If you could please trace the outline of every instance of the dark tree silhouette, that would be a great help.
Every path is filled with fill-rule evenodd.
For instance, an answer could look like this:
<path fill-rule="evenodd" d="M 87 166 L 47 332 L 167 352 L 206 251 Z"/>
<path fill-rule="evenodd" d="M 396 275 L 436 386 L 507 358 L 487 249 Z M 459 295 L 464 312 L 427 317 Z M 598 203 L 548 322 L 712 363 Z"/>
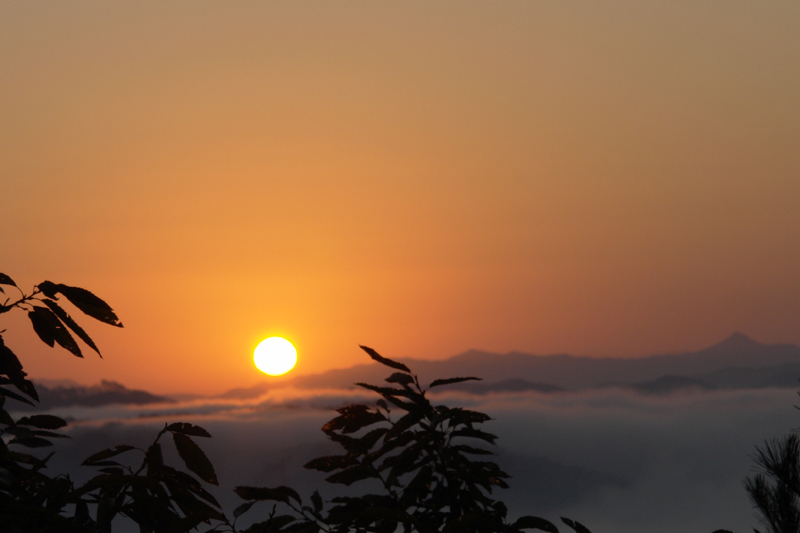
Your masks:
<path fill-rule="evenodd" d="M 759 515 L 760 520 L 766 528 L 767 533 L 800 533 L 800 510 L 798 499 L 800 495 L 800 440 L 796 434 L 788 434 L 781 440 L 774 439 L 757 448 L 755 461 L 761 473 L 745 481 L 745 487 Z"/>
<path fill-rule="evenodd" d="M 338 415 L 322 427 L 323 432 L 343 449 L 343 454 L 316 458 L 304 467 L 331 474 L 325 479 L 330 483 L 348 485 L 371 479 L 382 490 L 378 493 L 370 493 L 355 497 L 334 497 L 327 512 L 318 491 L 313 494 L 309 506 L 304 505 L 299 495 L 288 487 L 270 488 L 239 486 L 235 492 L 247 501 L 233 513 L 237 516 L 249 510 L 256 501 L 280 502 L 290 510 L 291 514 L 271 515 L 267 520 L 254 525 L 246 532 L 365 532 L 388 533 L 397 531 L 426 533 L 441 532 L 463 533 L 518 532 L 527 529 L 558 533 L 558 528 L 553 523 L 538 517 L 524 516 L 511 523 L 507 522 L 507 506 L 491 497 L 494 490 L 506 488 L 508 475 L 493 462 L 477 458 L 494 455 L 485 445 L 493 445 L 497 437 L 477 427 L 490 418 L 486 414 L 470 410 L 431 404 L 425 394 L 429 389 L 479 378 L 461 377 L 434 380 L 426 389 L 406 365 L 381 356 L 373 349 L 361 346 L 371 358 L 395 371 L 386 380 L 388 387 L 357 383 L 381 396 L 375 405 L 355 404 L 337 409 Z M 590 533 L 581 523 L 562 518 L 563 522 L 577 533 Z"/>

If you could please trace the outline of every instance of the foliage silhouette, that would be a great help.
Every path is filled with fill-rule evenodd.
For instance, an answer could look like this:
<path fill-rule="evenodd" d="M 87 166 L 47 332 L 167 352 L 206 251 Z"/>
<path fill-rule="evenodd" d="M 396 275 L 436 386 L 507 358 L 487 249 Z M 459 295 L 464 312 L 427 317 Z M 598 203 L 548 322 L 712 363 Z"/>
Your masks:
<path fill-rule="evenodd" d="M 553 523 L 538 517 L 524 516 L 512 523 L 507 523 L 507 506 L 491 497 L 493 489 L 506 488 L 508 475 L 493 462 L 475 458 L 494 454 L 484 446 L 493 445 L 497 437 L 477 428 L 490 417 L 477 411 L 431 404 L 426 395 L 427 389 L 479 378 L 463 377 L 435 380 L 426 389 L 406 365 L 381 356 L 373 349 L 361 346 L 372 359 L 396 371 L 385 380 L 390 386 L 379 386 L 363 383 L 356 384 L 381 396 L 374 406 L 355 404 L 337 409 L 338 415 L 323 426 L 322 431 L 344 449 L 342 454 L 317 458 L 307 463 L 304 467 L 330 474 L 325 481 L 348 486 L 358 482 L 371 480 L 382 489 L 379 493 L 370 493 L 355 497 L 336 497 L 331 499 L 332 506 L 324 512 L 322 497 L 316 491 L 311 498 L 311 506 L 304 505 L 298 494 L 288 487 L 269 488 L 240 486 L 235 492 L 246 501 L 239 514 L 249 511 L 255 501 L 278 502 L 291 510 L 292 514 L 272 515 L 266 520 L 250 527 L 246 532 L 367 532 L 388 533 L 396 531 L 425 533 L 436 532 L 517 532 L 527 529 L 558 533 L 558 528 Z M 565 524 L 578 533 L 589 533 L 579 522 L 562 518 Z"/>
<path fill-rule="evenodd" d="M 800 438 L 795 434 L 788 434 L 781 440 L 774 439 L 757 448 L 755 461 L 761 473 L 745 481 L 745 487 L 751 500 L 759 514 L 761 522 L 767 527 L 767 533 L 796 533 L 800 532 L 800 475 Z"/>

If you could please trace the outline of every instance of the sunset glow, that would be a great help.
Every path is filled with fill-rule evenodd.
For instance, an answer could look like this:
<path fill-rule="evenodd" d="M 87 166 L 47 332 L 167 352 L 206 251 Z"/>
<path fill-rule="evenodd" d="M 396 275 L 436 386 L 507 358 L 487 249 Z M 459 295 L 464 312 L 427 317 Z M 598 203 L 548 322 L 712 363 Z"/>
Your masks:
<path fill-rule="evenodd" d="M 471 349 L 625 357 L 700 349 L 739 330 L 763 342 L 800 342 L 800 210 L 800 98 L 800 17 L 795 3 L 557 2 L 350 3 L 252 2 L 231 7 L 220 3 L 108 3 L 91 0 L 83 4 L 10 2 L 0 17 L 0 97 L 9 104 L 0 109 L 2 270 L 27 287 L 44 279 L 91 288 L 115 307 L 126 330 L 89 329 L 103 350 L 103 362 L 58 356 L 26 330 L 10 327 L 6 342 L 29 355 L 25 370 L 35 379 L 71 379 L 88 384 L 107 379 L 158 392 L 219 393 L 260 379 L 249 357 L 266 324 L 304 339 L 296 376 L 364 363 L 363 342 L 399 357 L 440 360 Z"/>

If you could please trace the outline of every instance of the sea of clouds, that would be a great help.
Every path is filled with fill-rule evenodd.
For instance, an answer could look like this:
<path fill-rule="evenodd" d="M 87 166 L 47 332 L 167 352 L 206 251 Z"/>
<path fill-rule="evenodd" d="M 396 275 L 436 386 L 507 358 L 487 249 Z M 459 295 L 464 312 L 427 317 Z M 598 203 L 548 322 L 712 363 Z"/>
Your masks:
<path fill-rule="evenodd" d="M 557 522 L 560 515 L 577 519 L 596 533 L 637 533 L 710 532 L 722 528 L 742 533 L 758 524 L 742 484 L 745 477 L 754 474 L 752 452 L 767 439 L 782 436 L 800 424 L 795 391 L 787 389 L 685 392 L 651 397 L 617 389 L 553 394 L 523 393 L 476 396 L 461 393 L 437 394 L 433 402 L 482 410 L 494 417 L 484 428 L 499 436 L 496 461 L 511 475 L 510 488 L 495 495 L 507 503 L 511 515 L 534 514 Z M 185 399 L 176 403 L 129 407 L 116 405 L 94 408 L 63 408 L 50 411 L 71 420 L 66 432 L 73 438 L 57 442 L 52 471 L 69 471 L 78 481 L 88 479 L 93 470 L 77 465 L 92 452 L 126 442 L 145 448 L 166 422 L 185 421 L 205 427 L 214 438 L 198 440 L 216 467 L 221 486 L 213 491 L 228 512 L 241 502 L 230 490 L 236 485 L 291 486 L 307 497 L 317 487 L 326 499 L 341 492 L 341 488 L 324 483 L 324 474 L 301 468 L 311 458 L 339 452 L 319 428 L 335 414 L 331 409 L 353 402 L 373 402 L 376 398 L 361 390 L 285 390 L 246 401 L 206 398 Z M 357 484 L 349 492 L 358 494 Z"/>

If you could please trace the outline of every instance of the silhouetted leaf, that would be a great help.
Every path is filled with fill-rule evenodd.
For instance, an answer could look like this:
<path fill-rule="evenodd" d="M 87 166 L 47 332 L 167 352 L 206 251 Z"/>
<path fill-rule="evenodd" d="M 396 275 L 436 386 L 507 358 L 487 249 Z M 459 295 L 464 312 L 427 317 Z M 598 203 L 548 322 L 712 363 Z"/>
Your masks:
<path fill-rule="evenodd" d="M 148 447 L 145 457 L 148 468 L 148 475 L 153 474 L 153 470 L 164 465 L 162 448 L 159 442 L 155 442 Z"/>
<path fill-rule="evenodd" d="M 479 430 L 468 428 L 463 428 L 450 433 L 454 437 L 466 437 L 477 438 L 493 444 L 497 437 L 494 435 Z"/>
<path fill-rule="evenodd" d="M 10 441 L 9 444 L 19 444 L 26 447 L 33 448 L 52 446 L 51 442 L 41 437 L 29 436 L 30 437 L 19 438 L 15 438 Z"/>
<path fill-rule="evenodd" d="M 174 433 L 179 433 L 190 436 L 210 438 L 211 436 L 204 428 L 187 423 L 180 422 L 169 424 L 165 429 Z"/>
<path fill-rule="evenodd" d="M 321 513 L 323 506 L 323 502 L 319 492 L 315 490 L 311 497 L 311 501 L 313 505 L 315 513 Z"/>
<path fill-rule="evenodd" d="M 389 428 L 384 427 L 380 428 L 377 428 L 370 431 L 363 436 L 358 439 L 358 441 L 362 446 L 363 453 L 368 453 L 371 448 L 376 444 L 378 440 L 388 432 Z"/>
<path fill-rule="evenodd" d="M 280 531 L 283 527 L 295 521 L 297 519 L 289 515 L 281 515 L 270 518 L 267 523 L 276 531 Z"/>
<path fill-rule="evenodd" d="M 173 432 L 173 439 L 178 452 L 188 469 L 196 474 L 203 480 L 211 484 L 218 485 L 217 477 L 212 464 L 199 446 L 183 433 Z"/>
<path fill-rule="evenodd" d="M 33 432 L 35 436 L 53 438 L 68 438 L 66 439 L 72 438 L 68 435 L 45 430 L 36 430 Z"/>
<path fill-rule="evenodd" d="M 358 462 L 354 456 L 347 454 L 349 455 L 328 456 L 320 457 L 312 460 L 305 464 L 304 468 L 317 470 L 324 472 L 330 472 L 334 470 L 345 468 L 358 464 Z"/>
<path fill-rule="evenodd" d="M 374 350 L 368 347 L 362 345 L 361 348 L 374 360 L 389 367 L 409 373 L 411 373 L 407 366 L 403 364 L 384 357 L 380 355 Z"/>
<path fill-rule="evenodd" d="M 348 486 L 357 481 L 370 478 L 375 476 L 373 469 L 362 465 L 356 465 L 330 476 L 325 480 L 332 483 L 343 484 Z"/>
<path fill-rule="evenodd" d="M 36 467 L 41 468 L 45 467 L 46 463 L 40 459 L 34 456 L 17 452 L 11 451 L 4 452 L 7 457 L 18 463 L 25 464 Z"/>
<path fill-rule="evenodd" d="M 320 531 L 320 527 L 316 523 L 312 522 L 296 522 L 285 527 L 281 532 L 290 533 L 317 533 Z"/>
<path fill-rule="evenodd" d="M 15 423 L 13 419 L 8 412 L 4 409 L 2 407 L 5 401 L 5 396 L 2 395 L 2 392 L 0 392 L 0 424 L 4 424 L 6 425 L 13 426 Z"/>
<path fill-rule="evenodd" d="M 116 327 L 122 327 L 121 323 L 111 307 L 104 301 L 89 291 L 79 287 L 74 287 L 61 284 L 55 284 L 55 290 L 62 294 L 74 305 L 84 313 L 100 321 Z M 44 293 L 49 297 L 53 298 L 52 286 L 45 283 L 39 285 L 39 289 L 45 292 L 42 286 L 46 286 L 50 293 Z"/>
<path fill-rule="evenodd" d="M 406 373 L 398 372 L 399 373 L 394 373 L 388 378 L 384 381 L 391 383 L 396 383 L 404 385 L 410 384 L 414 382 L 414 378 L 410 375 Z"/>
<path fill-rule="evenodd" d="M 66 328 L 52 311 L 48 308 L 36 306 L 28 314 L 34 329 L 34 330 L 43 342 L 52 347 L 56 342 L 77 357 L 83 357 L 78 345 Z"/>
<path fill-rule="evenodd" d="M 281 486 L 274 488 L 243 486 L 238 486 L 233 491 L 242 498 L 248 500 L 271 501 L 276 501 L 283 502 L 288 504 L 290 498 L 301 504 L 301 500 L 297 492 L 289 487 Z"/>
<path fill-rule="evenodd" d="M 369 425 L 385 420 L 385 417 L 379 412 L 370 411 L 368 406 L 361 404 L 356 404 L 336 409 L 341 415 L 329 421 L 321 430 L 327 433 L 331 431 L 341 430 L 344 433 L 353 433 Z"/>
<path fill-rule="evenodd" d="M 35 404 L 26 398 L 19 395 L 10 390 L 0 387 L 0 395 L 12 398 L 18 401 L 20 401 L 32 406 L 35 406 Z"/>
<path fill-rule="evenodd" d="M 480 455 L 494 455 L 494 453 L 490 451 L 465 445 L 453 445 L 452 449 L 459 452 Z"/>
<path fill-rule="evenodd" d="M 51 429 L 49 430 L 59 429 L 67 425 L 67 422 L 60 418 L 52 415 L 31 415 L 33 416 L 21 418 L 17 423 L 19 425 L 24 425 L 31 426 L 42 429 Z"/>
<path fill-rule="evenodd" d="M 237 518 L 249 510 L 258 500 L 253 500 L 244 503 L 238 506 L 233 512 L 233 517 Z"/>
<path fill-rule="evenodd" d="M 219 503 L 203 486 L 200 481 L 189 474 L 166 465 L 163 465 L 158 468 L 159 477 L 170 487 L 170 492 L 177 488 L 189 490 L 196 495 L 214 505 L 219 507 Z"/>
<path fill-rule="evenodd" d="M 118 445 L 113 448 L 105 449 L 90 456 L 90 457 L 83 461 L 82 465 L 96 465 L 98 461 L 103 461 L 110 458 L 125 452 L 135 449 L 133 446 L 127 445 Z"/>
<path fill-rule="evenodd" d="M 479 381 L 483 379 L 475 377 L 455 377 L 457 378 L 440 379 L 434 380 L 429 386 L 429 388 L 468 381 L 475 380 Z"/>
<path fill-rule="evenodd" d="M 385 435 L 384 440 L 385 441 L 391 440 L 416 424 L 422 419 L 423 415 L 419 409 L 414 410 L 409 412 L 396 421 Z"/>
<path fill-rule="evenodd" d="M 591 533 L 589 529 L 584 526 L 580 523 L 567 518 L 561 517 L 562 522 L 563 522 L 570 527 L 577 533 Z"/>
<path fill-rule="evenodd" d="M 6 285 L 17 286 L 15 282 L 8 275 L 1 273 L 0 274 L 0 284 Z"/>
<path fill-rule="evenodd" d="M 551 533 L 559 533 L 557 527 L 550 522 L 542 518 L 530 516 L 521 516 L 512 526 L 514 529 L 537 529 Z"/>
<path fill-rule="evenodd" d="M 466 409 L 457 408 L 448 410 L 448 416 L 451 422 L 451 426 L 465 424 L 482 423 L 491 420 L 491 417 L 483 413 Z"/>
<path fill-rule="evenodd" d="M 43 303 L 49 307 L 57 317 L 83 341 L 102 357 L 101 353 L 93 341 L 89 336 L 55 301 L 48 299 L 44 299 Z"/>
<path fill-rule="evenodd" d="M 38 395 L 32 382 L 26 379 L 26 374 L 23 370 L 22 365 L 17 357 L 4 343 L 2 336 L 0 334 L 0 375 L 4 375 L 8 377 L 9 381 L 20 391 L 37 401 L 39 400 Z M 0 394 L 22 401 L 31 405 L 34 405 L 29 401 L 10 391 L 0 388 Z"/>

